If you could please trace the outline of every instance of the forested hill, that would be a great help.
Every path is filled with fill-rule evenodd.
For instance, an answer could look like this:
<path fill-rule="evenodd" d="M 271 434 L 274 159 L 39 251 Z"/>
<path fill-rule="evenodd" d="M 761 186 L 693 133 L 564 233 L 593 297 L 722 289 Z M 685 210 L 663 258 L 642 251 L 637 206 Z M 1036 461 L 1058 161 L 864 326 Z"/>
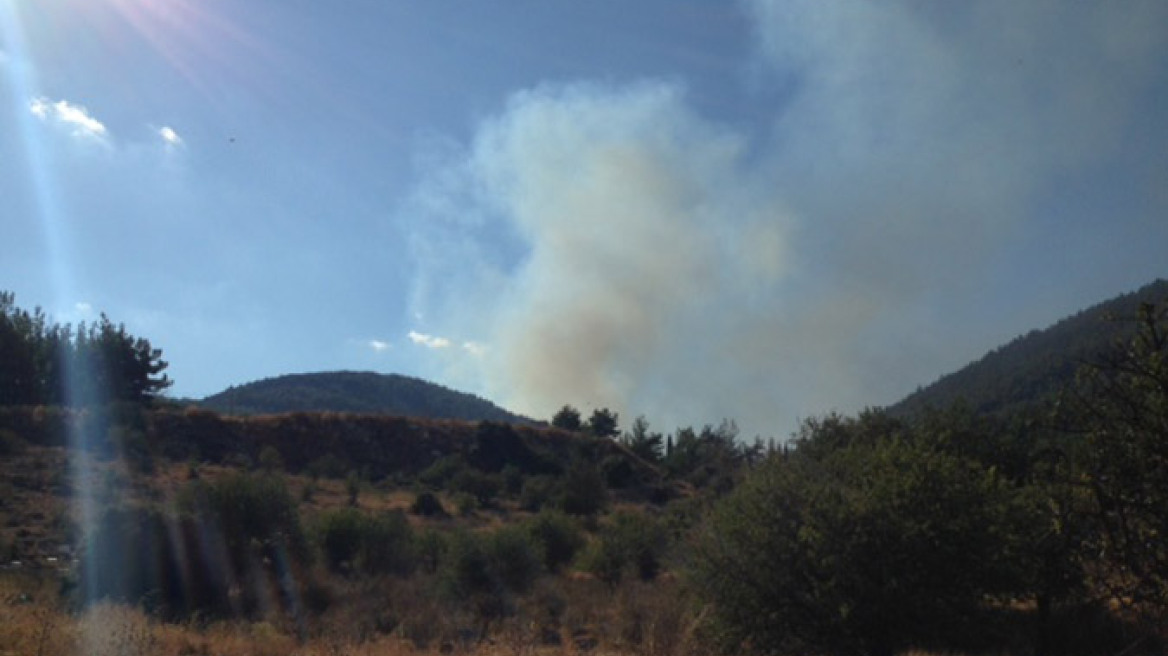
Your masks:
<path fill-rule="evenodd" d="M 893 415 L 906 416 L 928 407 L 943 408 L 961 400 L 975 413 L 1006 414 L 1031 408 L 1054 397 L 1074 380 L 1076 371 L 1081 364 L 1095 360 L 1100 353 L 1117 340 L 1131 336 L 1136 328 L 1133 322 L 1123 320 L 1134 317 L 1141 303 L 1168 301 L 1168 280 L 1158 280 L 1138 290 L 1113 298 L 1062 320 L 1044 330 L 1035 330 L 992 351 L 979 360 L 910 395 L 887 410 Z"/>
<path fill-rule="evenodd" d="M 497 422 L 531 424 L 531 420 L 509 412 L 477 396 L 452 390 L 420 379 L 400 375 L 365 372 L 324 372 L 280 376 L 233 387 L 202 400 L 200 406 L 226 414 L 246 415 L 273 414 L 304 411 L 326 411 L 474 421 L 488 420 Z"/>

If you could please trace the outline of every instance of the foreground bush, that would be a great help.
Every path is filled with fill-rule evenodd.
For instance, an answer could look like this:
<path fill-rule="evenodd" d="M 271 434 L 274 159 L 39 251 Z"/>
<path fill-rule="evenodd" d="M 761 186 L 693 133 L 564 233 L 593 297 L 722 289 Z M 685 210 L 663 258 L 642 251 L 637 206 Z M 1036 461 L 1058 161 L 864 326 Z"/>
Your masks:
<path fill-rule="evenodd" d="M 961 459 L 891 435 L 877 443 L 845 446 L 822 460 L 796 455 L 789 460 L 771 459 L 717 506 L 706 526 L 696 554 L 694 572 L 698 590 L 711 604 L 718 639 L 730 648 L 748 644 L 766 653 L 863 653 L 880 656 L 963 633 L 965 623 L 977 615 L 987 594 L 999 592 L 1006 583 L 1000 564 L 1011 550 L 1002 540 L 1007 492 L 991 473 Z"/>

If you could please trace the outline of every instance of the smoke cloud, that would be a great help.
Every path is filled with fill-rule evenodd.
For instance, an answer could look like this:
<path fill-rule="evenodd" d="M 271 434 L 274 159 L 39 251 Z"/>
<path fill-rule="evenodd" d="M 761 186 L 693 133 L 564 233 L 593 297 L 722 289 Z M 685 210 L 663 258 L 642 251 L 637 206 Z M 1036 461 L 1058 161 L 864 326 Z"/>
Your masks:
<path fill-rule="evenodd" d="M 1087 230 L 1095 216 L 1053 212 L 1062 185 L 1085 182 L 1109 194 L 1098 173 L 1109 166 L 1146 181 L 1147 213 L 1163 215 L 1164 197 L 1151 182 L 1164 167 L 1164 155 L 1132 156 L 1132 139 L 1164 141 L 1150 92 L 1163 79 L 1167 4 L 1134 5 L 991 2 L 965 6 L 886 2 L 758 2 L 745 5 L 754 21 L 758 60 L 770 85 L 786 89 L 767 126 L 724 125 L 694 112 L 681 82 L 548 85 L 516 94 L 499 115 L 484 123 L 467 149 L 450 148 L 433 162 L 410 210 L 420 217 L 413 252 L 420 266 L 414 306 L 442 333 L 486 345 L 473 365 L 459 364 L 459 373 L 504 406 L 545 418 L 562 404 L 615 408 L 626 418 L 643 413 L 661 427 L 736 418 L 747 436 L 788 434 L 798 417 L 891 402 L 995 344 L 993 297 L 1026 269 L 1027 249 L 1054 222 L 1068 232 Z M 1016 310 L 1008 331 L 1033 328 L 1043 313 Z M 1066 273 L 1056 269 L 1042 273 L 1044 282 Z"/>

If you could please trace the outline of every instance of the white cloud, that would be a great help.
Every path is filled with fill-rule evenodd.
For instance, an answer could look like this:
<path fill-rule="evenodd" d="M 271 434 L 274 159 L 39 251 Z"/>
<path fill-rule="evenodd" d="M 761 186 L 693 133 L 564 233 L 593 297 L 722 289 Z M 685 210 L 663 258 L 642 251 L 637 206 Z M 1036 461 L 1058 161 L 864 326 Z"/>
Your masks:
<path fill-rule="evenodd" d="M 471 341 L 467 341 L 462 344 L 463 349 L 473 356 L 476 357 L 482 357 L 487 351 L 487 347 L 482 343 Z"/>
<path fill-rule="evenodd" d="M 392 346 L 387 342 L 375 339 L 373 339 L 368 341 L 368 346 L 373 350 L 377 352 L 382 352 L 387 350 Z"/>
<path fill-rule="evenodd" d="M 421 333 L 414 331 L 409 331 L 408 338 L 414 343 L 428 348 L 437 349 L 447 348 L 452 345 L 450 340 L 446 338 Z"/>
<path fill-rule="evenodd" d="M 93 309 L 91 304 L 87 302 L 81 301 L 74 304 L 75 311 L 80 315 L 85 316 L 91 314 Z"/>
<path fill-rule="evenodd" d="M 177 147 L 183 145 L 184 141 L 177 133 L 175 130 L 168 126 L 164 126 L 158 130 L 159 137 L 165 142 L 168 147 Z"/>
<path fill-rule="evenodd" d="M 104 139 L 107 134 L 107 129 L 101 122 L 91 116 L 85 107 L 73 104 L 65 100 L 52 101 L 43 97 L 38 97 L 31 100 L 29 104 L 30 112 L 42 120 L 51 121 L 63 127 L 70 129 L 74 137 Z"/>

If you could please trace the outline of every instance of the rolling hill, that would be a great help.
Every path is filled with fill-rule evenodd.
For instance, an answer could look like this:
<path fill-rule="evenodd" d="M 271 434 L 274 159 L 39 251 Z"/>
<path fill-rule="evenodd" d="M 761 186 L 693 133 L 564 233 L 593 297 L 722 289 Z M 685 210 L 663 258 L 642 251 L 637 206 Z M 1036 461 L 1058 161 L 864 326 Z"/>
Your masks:
<path fill-rule="evenodd" d="M 1140 304 L 1149 302 L 1168 303 L 1168 280 L 1158 280 L 1134 292 L 1115 297 L 1064 319 L 1043 330 L 1034 330 L 990 352 L 979 360 L 920 389 L 887 409 L 892 414 L 898 416 L 912 415 L 928 407 L 943 408 L 962 401 L 975 413 L 1003 415 L 1038 407 L 1074 381 L 1077 370 L 1082 364 L 1096 360 L 1099 354 L 1113 346 L 1116 341 L 1129 339 L 1135 329 L 1133 323 L 1122 319 L 1134 316 Z"/>
<path fill-rule="evenodd" d="M 419 379 L 400 375 L 342 371 L 286 375 L 231 387 L 224 391 L 207 397 L 199 403 L 202 407 L 230 415 L 254 415 L 296 412 L 335 412 L 474 421 L 489 421 L 524 424 L 536 424 L 533 420 L 509 412 L 480 397 L 456 391 Z"/>

